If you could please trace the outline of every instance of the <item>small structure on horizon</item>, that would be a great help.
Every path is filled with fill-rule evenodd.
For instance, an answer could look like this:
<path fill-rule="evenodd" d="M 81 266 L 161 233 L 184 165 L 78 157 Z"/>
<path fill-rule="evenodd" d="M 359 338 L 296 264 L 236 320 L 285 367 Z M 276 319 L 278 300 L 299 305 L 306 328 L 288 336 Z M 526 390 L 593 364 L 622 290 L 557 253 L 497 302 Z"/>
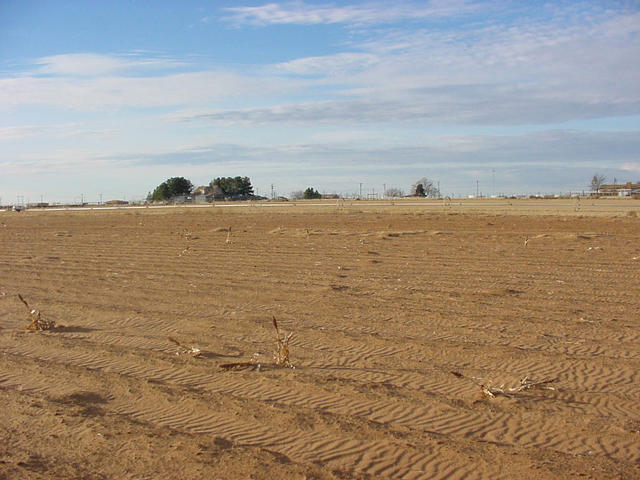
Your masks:
<path fill-rule="evenodd" d="M 611 184 L 601 185 L 598 191 L 591 194 L 603 196 L 628 196 L 640 194 L 640 182 L 637 183 L 627 182 L 624 184 Z"/>
<path fill-rule="evenodd" d="M 195 188 L 192 194 L 193 202 L 196 203 L 210 203 L 217 200 L 224 200 L 225 196 L 223 191 L 220 186 L 216 185 L 205 185 L 203 186 L 199 186 Z"/>

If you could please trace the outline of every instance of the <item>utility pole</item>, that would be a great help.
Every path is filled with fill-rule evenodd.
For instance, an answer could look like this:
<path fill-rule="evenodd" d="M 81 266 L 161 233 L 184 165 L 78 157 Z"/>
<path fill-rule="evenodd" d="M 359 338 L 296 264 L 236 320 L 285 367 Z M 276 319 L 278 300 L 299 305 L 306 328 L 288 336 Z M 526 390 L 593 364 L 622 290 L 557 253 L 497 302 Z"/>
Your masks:
<path fill-rule="evenodd" d="M 360 183 L 359 184 L 359 199 L 363 198 L 362 197 L 362 185 L 364 184 Z"/>
<path fill-rule="evenodd" d="M 271 184 L 271 198 L 273 201 L 274 197 L 274 184 Z"/>
<path fill-rule="evenodd" d="M 492 169 L 492 196 L 495 196 L 495 169 Z"/>
<path fill-rule="evenodd" d="M 386 183 L 384 183 L 383 186 L 383 198 L 386 198 L 386 191 L 387 191 L 386 187 Z"/>
<path fill-rule="evenodd" d="M 479 180 L 476 180 L 476 199 L 479 195 Z"/>

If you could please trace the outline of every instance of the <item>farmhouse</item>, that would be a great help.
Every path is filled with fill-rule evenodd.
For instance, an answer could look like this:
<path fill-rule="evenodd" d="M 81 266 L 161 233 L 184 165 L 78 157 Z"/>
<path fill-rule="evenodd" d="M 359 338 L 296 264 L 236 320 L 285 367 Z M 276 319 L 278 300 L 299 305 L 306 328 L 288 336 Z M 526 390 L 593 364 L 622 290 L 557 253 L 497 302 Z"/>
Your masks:
<path fill-rule="evenodd" d="M 195 203 L 202 203 L 211 202 L 215 200 L 222 200 L 225 198 L 224 193 L 221 188 L 217 185 L 211 186 L 208 185 L 204 186 L 198 186 L 193 192 L 192 196 Z"/>
<path fill-rule="evenodd" d="M 629 196 L 633 195 L 640 194 L 640 182 L 636 183 L 628 182 L 624 184 L 616 184 L 602 185 L 598 191 L 598 194 L 602 196 Z"/>

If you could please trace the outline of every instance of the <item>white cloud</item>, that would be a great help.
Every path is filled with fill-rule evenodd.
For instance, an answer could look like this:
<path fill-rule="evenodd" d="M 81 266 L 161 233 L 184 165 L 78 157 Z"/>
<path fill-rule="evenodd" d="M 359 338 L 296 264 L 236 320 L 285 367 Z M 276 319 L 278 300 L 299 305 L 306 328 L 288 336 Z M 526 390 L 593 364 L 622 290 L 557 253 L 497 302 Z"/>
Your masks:
<path fill-rule="evenodd" d="M 428 2 L 363 2 L 356 5 L 337 6 L 330 4 L 312 4 L 299 1 L 280 4 L 276 3 L 269 3 L 258 6 L 245 6 L 224 8 L 230 13 L 226 20 L 236 24 L 249 24 L 263 26 L 277 24 L 296 24 L 300 25 L 345 23 L 354 24 L 382 24 L 395 22 L 403 20 L 413 20 L 464 14 L 475 7 L 469 2 L 461 0 L 433 0 Z"/>
<path fill-rule="evenodd" d="M 157 76 L 135 77 L 119 77 L 77 78 L 59 77 L 45 78 L 33 76 L 0 79 L 0 108 L 6 108 L 32 104 L 51 105 L 66 109 L 89 111 L 106 108 L 171 106 L 176 105 L 198 105 L 240 95 L 257 95 L 280 90 L 285 87 L 282 81 L 276 83 L 228 72 L 204 72 L 182 73 Z M 293 82 L 289 82 L 290 89 Z"/>
<path fill-rule="evenodd" d="M 0 141 L 8 141 L 19 140 L 30 137 L 37 137 L 41 140 L 47 137 L 58 138 L 91 137 L 108 135 L 115 131 L 111 129 L 103 129 L 87 128 L 79 123 L 68 123 L 66 124 L 42 125 L 23 125 L 0 127 Z"/>
<path fill-rule="evenodd" d="M 77 192 L 80 184 L 85 192 L 107 192 L 114 189 L 142 197 L 150 189 L 169 176 L 184 175 L 196 183 L 208 182 L 213 176 L 248 174 L 256 184 L 276 183 L 279 190 L 284 193 L 310 185 L 330 191 L 353 191 L 359 181 L 381 188 L 382 182 L 405 188 L 415 179 L 425 176 L 438 179 L 447 193 L 470 193 L 479 177 L 482 190 L 487 193 L 492 168 L 496 170 L 496 192 L 538 192 L 541 186 L 552 192 L 584 189 L 594 171 L 629 180 L 629 172 L 640 172 L 640 132 L 615 133 L 611 132 L 550 131 L 519 135 L 464 135 L 426 136 L 405 142 L 391 142 L 376 129 L 368 131 L 370 139 L 362 132 L 361 141 L 353 143 L 353 138 L 327 137 L 316 142 L 284 142 L 270 146 L 220 142 L 205 144 L 170 142 L 159 145 L 151 139 L 141 138 L 136 148 L 124 148 L 119 144 L 113 144 L 101 151 L 71 146 L 19 155 L 0 155 L 0 170 L 7 174 L 0 177 L 0 185 L 6 198 L 28 194 L 17 187 L 24 178 L 23 188 L 31 188 L 34 195 L 45 193 L 48 200 L 65 196 L 51 190 L 51 176 L 61 179 L 55 183 L 62 192 Z M 117 181 L 120 177 L 130 183 L 126 187 Z M 38 187 L 30 178 L 42 182 Z"/>
<path fill-rule="evenodd" d="M 558 123 L 571 120 L 635 114 L 640 110 L 640 98 L 617 101 L 605 98 L 597 99 L 571 98 L 565 91 L 551 92 L 534 85 L 521 85 L 517 86 L 494 84 L 479 85 L 450 85 L 441 87 L 414 89 L 398 93 L 381 90 L 356 99 L 346 99 L 271 105 L 273 106 L 236 109 L 218 109 L 207 111 L 177 113 L 167 118 L 176 121 L 210 121 L 224 124 L 251 125 L 281 124 L 294 125 L 362 124 L 414 124 L 431 125 L 476 124 L 505 125 Z"/>
<path fill-rule="evenodd" d="M 35 72 L 41 74 L 72 76 L 100 76 L 126 72 L 154 69 L 162 69 L 184 67 L 188 63 L 167 58 L 142 57 L 138 55 L 107 55 L 88 53 L 73 53 L 56 55 L 39 58 L 34 63 L 40 67 Z"/>
<path fill-rule="evenodd" d="M 33 136 L 36 136 L 49 133 L 56 128 L 45 125 L 20 125 L 18 126 L 14 126 L 0 127 L 0 141 L 5 140 L 15 140 Z"/>
<path fill-rule="evenodd" d="M 324 76 L 347 75 L 355 72 L 369 69 L 379 62 L 379 57 L 368 53 L 346 52 L 333 55 L 309 57 L 300 58 L 274 65 L 274 71 L 300 75 L 319 75 Z"/>
<path fill-rule="evenodd" d="M 505 124 L 542 123 L 640 113 L 640 63 L 632 60 L 640 57 L 640 13 L 597 10 L 593 12 L 567 13 L 505 24 L 481 22 L 462 29 L 394 28 L 361 29 L 352 39 L 348 51 L 331 55 L 296 58 L 265 67 L 245 68 L 242 72 L 231 69 L 184 71 L 185 62 L 137 53 L 130 55 L 67 54 L 41 58 L 33 71 L 18 77 L 0 78 L 0 109 L 28 104 L 52 105 L 68 109 L 87 110 L 164 106 L 208 110 L 210 120 L 247 124 L 332 122 L 389 122 L 420 121 Z M 299 3 L 236 8 L 262 8 L 272 11 L 288 10 L 334 18 L 355 18 L 355 12 L 371 9 L 393 16 L 396 10 L 417 9 L 416 4 L 399 4 L 388 12 L 379 4 L 368 3 L 344 7 Z M 431 2 L 425 9 L 449 8 Z"/>
<path fill-rule="evenodd" d="M 622 164 L 619 168 L 622 170 L 637 173 L 635 174 L 640 174 L 640 162 L 627 162 Z"/>

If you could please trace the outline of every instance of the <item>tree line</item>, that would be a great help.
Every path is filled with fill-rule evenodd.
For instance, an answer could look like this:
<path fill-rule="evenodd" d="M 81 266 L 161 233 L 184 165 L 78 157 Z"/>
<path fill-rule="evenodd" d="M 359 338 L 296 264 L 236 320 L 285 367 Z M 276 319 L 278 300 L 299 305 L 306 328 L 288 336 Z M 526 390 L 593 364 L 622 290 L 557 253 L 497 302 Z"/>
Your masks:
<path fill-rule="evenodd" d="M 254 189 L 249 178 L 245 176 L 238 176 L 234 177 L 216 177 L 206 186 L 204 191 L 200 193 L 217 198 L 237 200 L 245 200 L 258 198 L 254 193 Z M 147 202 L 164 202 L 174 200 L 179 197 L 186 197 L 192 195 L 194 191 L 194 186 L 191 181 L 183 177 L 172 177 L 163 182 L 147 195 Z M 410 196 L 435 198 L 440 196 L 440 189 L 435 186 L 434 182 L 425 177 L 411 185 Z M 316 188 L 309 187 L 305 190 L 291 193 L 292 199 L 319 199 L 323 197 Z M 404 191 L 396 188 L 390 188 L 384 192 L 386 197 L 404 197 Z"/>
<path fill-rule="evenodd" d="M 248 177 L 235 176 L 237 177 L 218 177 L 214 179 L 209 183 L 208 188 L 211 193 L 219 192 L 219 196 L 232 199 L 249 199 L 255 197 L 253 187 Z M 169 201 L 178 197 L 191 195 L 194 190 L 194 186 L 191 181 L 183 177 L 172 177 L 163 182 L 159 185 L 151 192 L 147 196 L 147 201 Z"/>

